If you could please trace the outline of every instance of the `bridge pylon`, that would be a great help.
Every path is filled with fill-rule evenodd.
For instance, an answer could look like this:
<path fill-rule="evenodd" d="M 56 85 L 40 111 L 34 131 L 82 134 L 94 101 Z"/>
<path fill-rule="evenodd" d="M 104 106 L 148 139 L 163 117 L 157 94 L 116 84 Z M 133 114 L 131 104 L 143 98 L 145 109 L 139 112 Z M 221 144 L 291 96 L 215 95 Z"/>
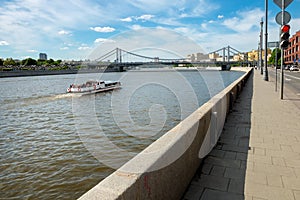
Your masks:
<path fill-rule="evenodd" d="M 232 47 L 228 45 L 227 47 L 224 47 L 215 51 L 208 53 L 211 54 L 221 52 L 223 63 L 227 62 L 228 63 L 230 62 L 230 58 L 231 54 L 234 55 L 234 54 L 238 54 L 243 55 L 243 61 L 247 63 L 249 63 L 248 57 L 247 53 L 242 53 L 244 52 L 239 51 Z"/>

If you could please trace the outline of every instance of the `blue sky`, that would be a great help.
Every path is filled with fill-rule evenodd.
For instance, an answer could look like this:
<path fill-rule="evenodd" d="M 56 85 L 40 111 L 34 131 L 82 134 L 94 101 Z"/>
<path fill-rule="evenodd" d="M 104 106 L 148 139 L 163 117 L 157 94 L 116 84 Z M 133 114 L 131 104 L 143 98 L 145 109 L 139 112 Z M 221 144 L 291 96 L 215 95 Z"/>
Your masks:
<path fill-rule="evenodd" d="M 0 0 L 0 58 L 12 57 L 18 59 L 30 57 L 37 59 L 40 52 L 46 52 L 49 58 L 58 59 L 69 59 L 79 60 L 88 58 L 97 49 L 99 55 L 110 48 L 102 45 L 111 43 L 113 47 L 119 45 L 127 50 L 152 47 L 162 48 L 172 51 L 178 51 L 181 56 L 202 51 L 209 52 L 229 45 L 241 51 L 249 51 L 257 48 L 260 28 L 259 22 L 264 16 L 265 0 L 159 0 L 36 0 Z M 278 37 L 279 26 L 275 21 L 276 14 L 280 11 L 279 7 L 269 0 L 269 41 L 275 41 Z M 293 16 L 290 24 L 292 28 L 291 33 L 293 34 L 300 29 L 300 0 L 295 0 L 285 9 Z M 196 45 L 187 48 L 186 38 Z M 170 45 L 161 45 L 168 39 Z M 172 37 L 176 35 L 184 38 Z M 123 44 L 126 37 L 126 45 Z"/>

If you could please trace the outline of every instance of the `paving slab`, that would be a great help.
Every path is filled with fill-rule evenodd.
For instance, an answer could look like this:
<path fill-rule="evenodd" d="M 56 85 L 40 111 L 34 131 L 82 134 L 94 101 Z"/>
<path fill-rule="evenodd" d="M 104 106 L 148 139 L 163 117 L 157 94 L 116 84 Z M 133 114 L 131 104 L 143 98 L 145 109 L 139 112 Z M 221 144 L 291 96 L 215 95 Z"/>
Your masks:
<path fill-rule="evenodd" d="M 270 77 L 269 81 L 264 81 L 259 70 L 255 70 L 246 84 L 228 116 L 222 133 L 219 139 L 218 144 L 212 151 L 203 161 L 202 168 L 199 169 L 186 193 L 183 198 L 184 200 L 197 199 L 205 200 L 218 199 L 249 199 L 254 200 L 263 199 L 267 200 L 280 199 L 289 199 L 293 200 L 300 199 L 300 122 L 300 113 L 300 96 L 298 99 L 285 96 L 283 100 L 280 99 L 279 91 L 275 92 L 274 88 L 275 82 Z"/>

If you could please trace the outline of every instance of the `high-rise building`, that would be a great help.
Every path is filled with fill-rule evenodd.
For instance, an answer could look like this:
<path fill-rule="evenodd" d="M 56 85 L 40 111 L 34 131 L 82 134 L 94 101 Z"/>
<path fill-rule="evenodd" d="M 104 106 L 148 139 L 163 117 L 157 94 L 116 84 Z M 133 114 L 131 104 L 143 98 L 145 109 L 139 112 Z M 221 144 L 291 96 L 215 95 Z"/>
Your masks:
<path fill-rule="evenodd" d="M 47 60 L 47 54 L 45 53 L 40 53 L 39 55 L 39 59 L 42 60 Z"/>
<path fill-rule="evenodd" d="M 286 50 L 284 50 L 284 63 L 287 64 L 300 64 L 300 30 L 290 38 L 290 44 Z"/>

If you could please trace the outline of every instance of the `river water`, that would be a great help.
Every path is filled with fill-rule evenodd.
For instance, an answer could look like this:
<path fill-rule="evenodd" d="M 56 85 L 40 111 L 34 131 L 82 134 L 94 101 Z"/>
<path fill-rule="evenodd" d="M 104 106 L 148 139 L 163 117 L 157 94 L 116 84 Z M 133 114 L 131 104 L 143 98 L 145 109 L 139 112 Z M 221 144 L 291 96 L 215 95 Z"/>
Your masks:
<path fill-rule="evenodd" d="M 0 199 L 76 199 L 92 187 L 177 124 L 200 106 L 243 74 L 243 72 L 201 71 L 163 71 L 131 72 L 95 74 L 82 74 L 24 77 L 4 78 L 0 79 L 0 113 Z M 121 80 L 122 88 L 109 92 L 83 96 L 65 94 L 66 88 L 72 83 L 80 83 L 91 79 L 114 80 Z"/>

